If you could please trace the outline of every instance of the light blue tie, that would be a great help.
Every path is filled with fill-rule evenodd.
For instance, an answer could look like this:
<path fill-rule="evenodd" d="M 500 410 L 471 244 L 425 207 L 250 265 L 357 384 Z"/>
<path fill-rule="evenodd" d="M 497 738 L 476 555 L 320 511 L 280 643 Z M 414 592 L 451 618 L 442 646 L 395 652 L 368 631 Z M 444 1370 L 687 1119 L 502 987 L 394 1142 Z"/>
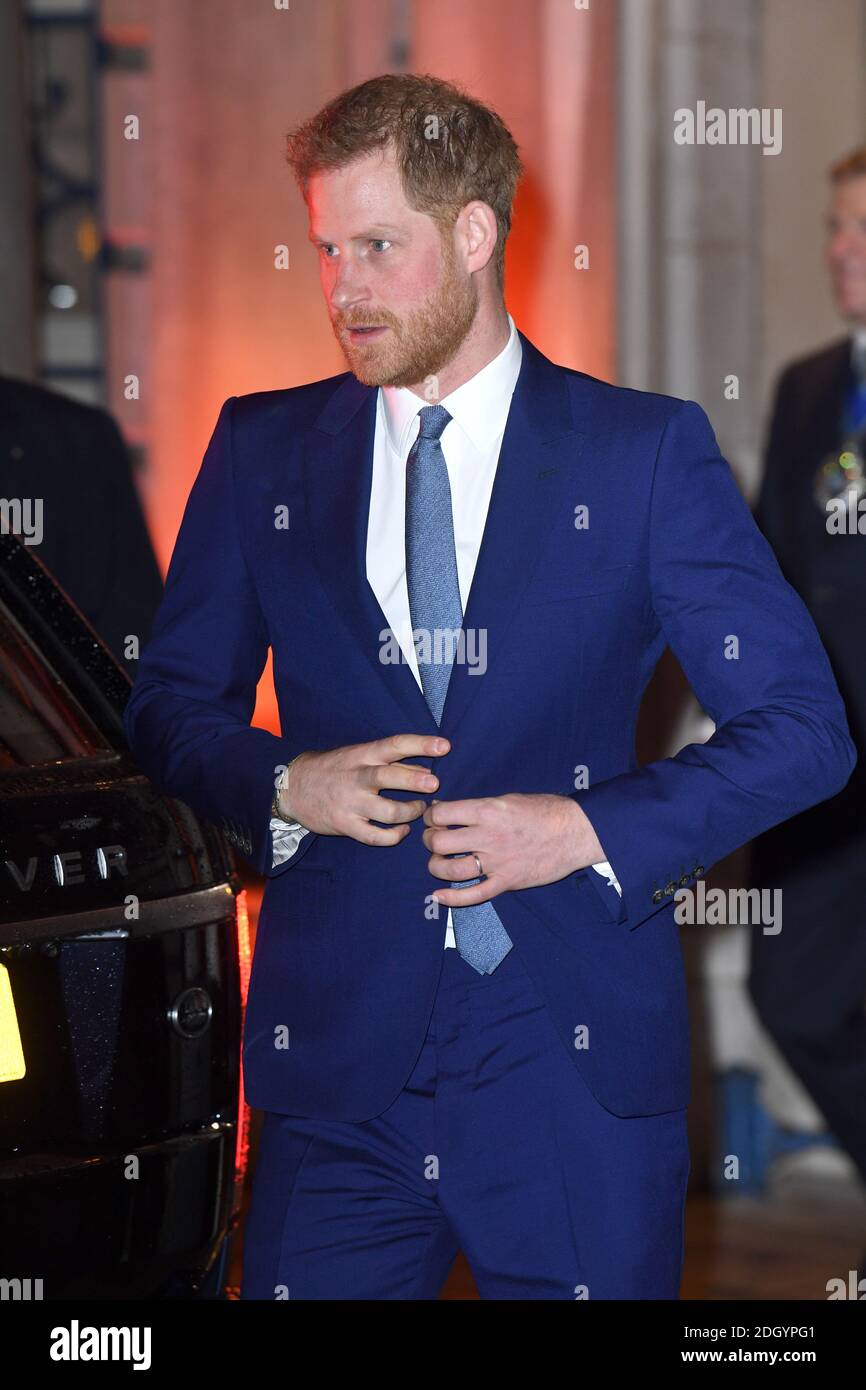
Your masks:
<path fill-rule="evenodd" d="M 440 724 L 463 614 L 458 580 L 450 488 L 446 463 L 439 440 L 452 416 L 440 405 L 421 407 L 419 433 L 407 457 L 405 548 L 410 618 L 415 639 L 422 689 L 436 723 Z M 461 956 L 480 973 L 491 974 L 512 948 L 512 943 L 491 902 L 451 909 L 456 946 Z M 467 886 L 481 881 L 474 878 L 450 886 Z"/>

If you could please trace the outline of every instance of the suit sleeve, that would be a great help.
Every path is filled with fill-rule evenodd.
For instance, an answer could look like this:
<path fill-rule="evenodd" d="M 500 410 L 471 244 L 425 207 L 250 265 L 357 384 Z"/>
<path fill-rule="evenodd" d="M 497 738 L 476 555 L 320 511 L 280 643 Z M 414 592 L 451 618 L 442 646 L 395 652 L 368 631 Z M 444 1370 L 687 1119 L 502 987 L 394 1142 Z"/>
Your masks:
<path fill-rule="evenodd" d="M 690 744 L 679 753 L 572 794 L 585 811 L 623 890 L 618 919 L 633 930 L 671 900 L 678 887 L 690 886 L 716 862 L 767 829 L 840 791 L 857 761 L 842 701 L 814 624 L 799 596 L 784 580 L 769 545 L 754 523 L 702 409 L 684 401 L 667 422 L 656 457 L 649 516 L 649 576 L 653 610 L 701 705 L 715 723 L 716 731 L 706 744 Z"/>
<path fill-rule="evenodd" d="M 300 749 L 266 730 L 250 726 L 259 681 L 270 645 L 264 617 L 246 560 L 240 530 L 232 456 L 233 397 L 224 404 L 187 502 L 166 579 L 165 592 L 124 713 L 125 732 L 137 763 L 158 789 L 187 803 L 196 812 L 220 827 L 258 873 L 269 877 L 286 870 L 302 856 L 316 836 L 308 833 L 292 858 L 275 865 L 270 820 L 272 796 L 282 769 Z"/>

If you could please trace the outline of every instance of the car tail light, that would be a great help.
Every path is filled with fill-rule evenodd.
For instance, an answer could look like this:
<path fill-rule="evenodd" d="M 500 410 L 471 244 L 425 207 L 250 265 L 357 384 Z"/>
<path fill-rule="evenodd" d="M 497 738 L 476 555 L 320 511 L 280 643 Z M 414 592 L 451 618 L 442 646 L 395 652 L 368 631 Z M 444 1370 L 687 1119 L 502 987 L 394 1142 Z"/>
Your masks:
<path fill-rule="evenodd" d="M 238 1116 L 235 1161 L 235 1174 L 232 1216 L 237 1216 L 242 1205 L 244 1184 L 249 1157 L 250 1110 L 245 1101 L 243 1078 L 242 1056 L 238 1077 Z M 243 1028 L 250 977 L 251 955 L 247 891 L 243 889 L 236 896 L 236 916 L 241 1006 L 241 1038 L 243 1035 Z"/>

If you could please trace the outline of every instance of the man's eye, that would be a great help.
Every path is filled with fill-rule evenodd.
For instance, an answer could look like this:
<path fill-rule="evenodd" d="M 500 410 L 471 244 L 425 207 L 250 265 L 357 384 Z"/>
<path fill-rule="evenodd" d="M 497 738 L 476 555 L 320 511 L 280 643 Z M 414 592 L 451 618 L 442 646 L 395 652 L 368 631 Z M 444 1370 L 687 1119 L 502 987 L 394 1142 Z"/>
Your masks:
<path fill-rule="evenodd" d="M 318 250 L 319 248 L 320 253 L 325 254 L 327 259 L 333 258 L 327 255 L 327 251 L 336 249 L 334 247 L 328 244 L 320 244 Z"/>
<path fill-rule="evenodd" d="M 391 243 L 386 239 L 371 239 L 370 244 L 374 249 L 382 247 L 388 247 Z"/>

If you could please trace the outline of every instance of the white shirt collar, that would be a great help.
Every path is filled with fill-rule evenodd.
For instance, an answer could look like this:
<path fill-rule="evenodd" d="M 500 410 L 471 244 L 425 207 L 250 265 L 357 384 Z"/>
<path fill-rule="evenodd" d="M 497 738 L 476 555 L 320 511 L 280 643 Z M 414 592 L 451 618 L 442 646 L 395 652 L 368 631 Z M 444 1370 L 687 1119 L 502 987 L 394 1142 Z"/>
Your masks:
<path fill-rule="evenodd" d="M 508 341 L 498 354 L 472 377 L 440 401 L 479 451 L 489 449 L 503 432 L 512 396 L 520 370 L 522 349 L 513 318 L 507 313 L 510 330 Z M 380 387 L 380 400 L 384 406 L 384 417 L 390 441 L 399 459 L 408 453 L 410 435 L 417 415 L 426 402 L 406 387 Z"/>

